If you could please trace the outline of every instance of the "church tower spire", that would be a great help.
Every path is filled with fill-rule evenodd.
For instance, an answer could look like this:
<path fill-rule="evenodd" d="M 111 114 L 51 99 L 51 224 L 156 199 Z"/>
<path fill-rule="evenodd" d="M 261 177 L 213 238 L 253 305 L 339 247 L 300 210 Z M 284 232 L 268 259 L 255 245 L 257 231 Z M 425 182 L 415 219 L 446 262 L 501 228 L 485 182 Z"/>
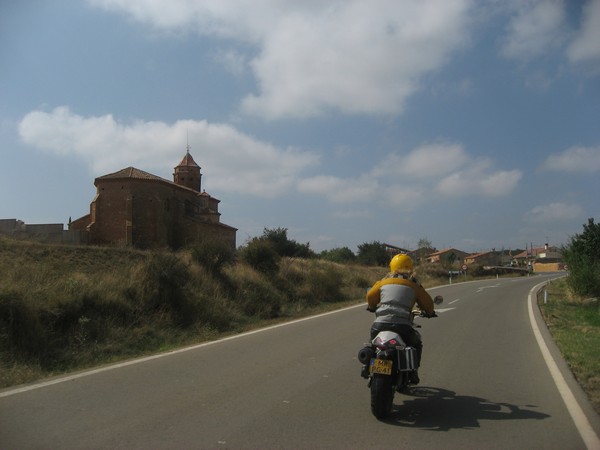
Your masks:
<path fill-rule="evenodd" d="M 186 153 L 182 160 L 174 169 L 174 183 L 200 192 L 201 188 L 201 176 L 200 167 L 194 160 L 190 153 L 190 148 L 189 143 L 186 146 Z"/>

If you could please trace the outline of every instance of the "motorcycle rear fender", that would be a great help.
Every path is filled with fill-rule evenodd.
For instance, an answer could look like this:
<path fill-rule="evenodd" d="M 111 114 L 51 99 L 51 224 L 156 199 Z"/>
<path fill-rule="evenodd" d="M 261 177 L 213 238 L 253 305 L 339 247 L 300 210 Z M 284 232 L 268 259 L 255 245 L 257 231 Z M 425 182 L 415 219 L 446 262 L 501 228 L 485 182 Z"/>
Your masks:
<path fill-rule="evenodd" d="M 400 335 L 394 332 L 390 331 L 382 331 L 377 334 L 377 336 L 373 339 L 372 343 L 375 347 L 380 348 L 393 348 L 400 347 L 404 348 L 406 345 Z"/>

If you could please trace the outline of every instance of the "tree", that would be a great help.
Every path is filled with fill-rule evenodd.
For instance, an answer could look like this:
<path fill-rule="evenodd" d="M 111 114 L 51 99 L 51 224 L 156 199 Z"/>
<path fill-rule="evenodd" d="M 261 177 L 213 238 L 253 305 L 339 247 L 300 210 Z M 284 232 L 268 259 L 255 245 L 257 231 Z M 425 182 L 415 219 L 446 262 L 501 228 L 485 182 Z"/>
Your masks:
<path fill-rule="evenodd" d="M 268 275 L 273 275 L 277 273 L 280 256 L 275 249 L 273 243 L 261 238 L 254 238 L 248 242 L 247 245 L 239 250 L 239 255 L 240 259 L 258 271 Z"/>
<path fill-rule="evenodd" d="M 339 263 L 345 263 L 354 262 L 356 259 L 356 255 L 347 247 L 342 247 L 340 248 L 336 248 L 329 250 L 325 250 L 321 252 L 319 256 L 323 259 Z"/>
<path fill-rule="evenodd" d="M 593 218 L 589 218 L 588 223 L 583 225 L 583 233 L 577 234 L 571 238 L 570 243 L 562 249 L 563 255 L 568 266 L 569 272 L 568 283 L 572 290 L 578 295 L 600 297 L 600 224 L 595 224 Z"/>
<path fill-rule="evenodd" d="M 191 249 L 192 257 L 214 275 L 219 274 L 225 266 L 233 263 L 235 258 L 235 252 L 228 243 L 221 240 L 208 237 L 205 237 L 195 242 Z"/>
<path fill-rule="evenodd" d="M 287 228 L 279 228 L 271 229 L 266 228 L 264 229 L 262 239 L 272 244 L 275 251 L 282 257 L 286 256 L 290 257 L 311 258 L 317 256 L 310 248 L 310 243 L 301 244 L 287 237 Z"/>
<path fill-rule="evenodd" d="M 381 266 L 386 266 L 390 260 L 390 256 L 384 244 L 374 240 L 373 242 L 360 244 L 358 247 L 358 260 L 362 265 Z"/>
<path fill-rule="evenodd" d="M 428 249 L 433 248 L 432 246 L 432 242 L 429 239 L 425 238 L 420 238 L 417 244 L 417 248 L 419 249 L 424 248 Z"/>
<path fill-rule="evenodd" d="M 420 238 L 417 244 L 416 257 L 416 262 L 418 263 L 423 260 L 432 253 L 435 252 L 435 248 L 434 248 L 432 243 L 429 239 L 425 238 Z"/>
<path fill-rule="evenodd" d="M 458 259 L 457 255 L 453 252 L 449 253 L 444 259 L 442 264 L 444 268 L 448 269 L 452 269 L 453 268 L 455 263 Z"/>

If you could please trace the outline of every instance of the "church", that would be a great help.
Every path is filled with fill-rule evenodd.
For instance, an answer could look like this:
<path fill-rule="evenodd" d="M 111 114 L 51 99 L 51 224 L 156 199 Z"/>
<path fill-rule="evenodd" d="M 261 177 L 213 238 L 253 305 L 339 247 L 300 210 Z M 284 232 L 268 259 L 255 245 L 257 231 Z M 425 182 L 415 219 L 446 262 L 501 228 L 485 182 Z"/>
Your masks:
<path fill-rule="evenodd" d="M 173 182 L 132 167 L 128 167 L 113 173 L 95 178 L 96 194 L 90 206 L 90 213 L 69 223 L 69 230 L 78 230 L 85 235 L 88 243 L 100 245 L 106 244 L 130 246 L 141 248 L 153 248 L 168 247 L 174 249 L 184 247 L 200 239 L 221 240 L 236 249 L 236 228 L 221 223 L 218 208 L 220 201 L 201 190 L 201 168 L 194 160 L 189 151 L 189 147 L 180 163 L 174 169 Z"/>

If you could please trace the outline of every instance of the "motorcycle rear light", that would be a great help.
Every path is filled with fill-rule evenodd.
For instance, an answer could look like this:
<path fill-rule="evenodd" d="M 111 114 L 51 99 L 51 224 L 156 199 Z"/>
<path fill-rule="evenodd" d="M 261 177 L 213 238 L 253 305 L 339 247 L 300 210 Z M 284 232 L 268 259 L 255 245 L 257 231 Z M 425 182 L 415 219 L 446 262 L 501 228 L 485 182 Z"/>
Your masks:
<path fill-rule="evenodd" d="M 394 339 L 393 339 L 389 341 L 389 344 L 393 346 L 397 345 L 399 343 Z"/>

